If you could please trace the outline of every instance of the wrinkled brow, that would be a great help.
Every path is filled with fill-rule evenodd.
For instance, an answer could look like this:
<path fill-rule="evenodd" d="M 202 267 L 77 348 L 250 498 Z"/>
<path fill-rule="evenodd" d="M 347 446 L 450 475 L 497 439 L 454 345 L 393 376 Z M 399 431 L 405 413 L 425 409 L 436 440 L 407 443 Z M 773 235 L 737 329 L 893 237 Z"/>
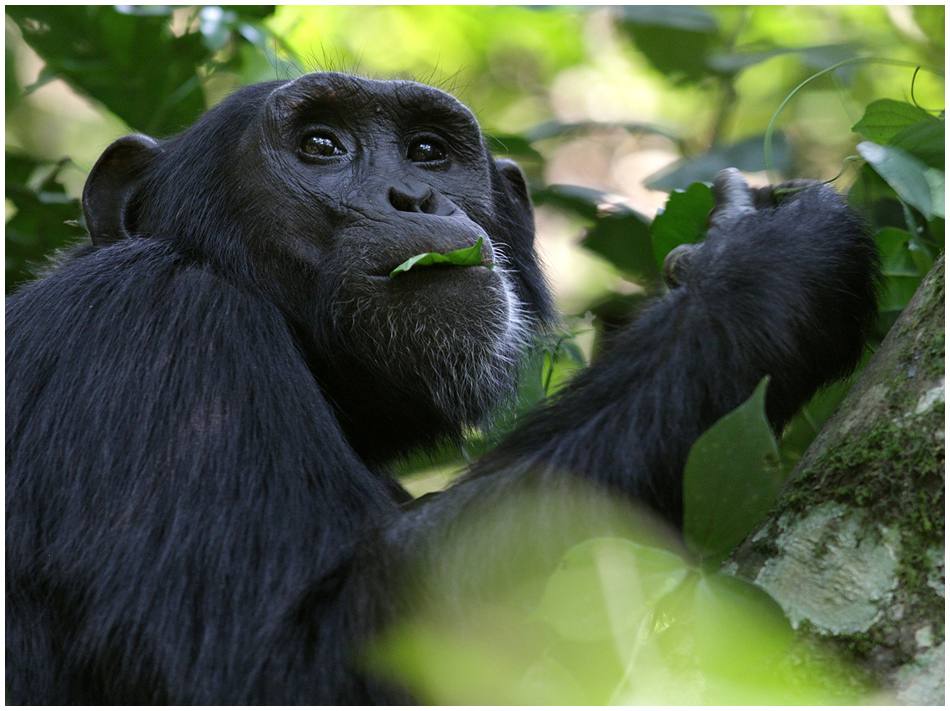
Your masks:
<path fill-rule="evenodd" d="M 409 82 L 393 82 L 394 97 L 399 109 L 410 121 L 423 123 L 436 124 L 443 126 L 457 136 L 466 133 L 472 138 L 481 136 L 479 124 L 470 110 L 451 96 L 431 87 Z"/>

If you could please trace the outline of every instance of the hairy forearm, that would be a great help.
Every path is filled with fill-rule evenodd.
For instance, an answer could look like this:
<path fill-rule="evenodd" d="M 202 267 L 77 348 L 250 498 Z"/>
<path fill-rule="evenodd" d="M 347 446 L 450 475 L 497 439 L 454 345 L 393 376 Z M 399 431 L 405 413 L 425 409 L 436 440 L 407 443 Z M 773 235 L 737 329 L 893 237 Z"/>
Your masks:
<path fill-rule="evenodd" d="M 766 407 L 773 425 L 778 431 L 818 387 L 854 368 L 875 311 L 876 258 L 872 241 L 837 197 L 826 188 L 808 191 L 784 206 L 736 210 L 727 195 L 704 243 L 692 250 L 675 289 L 655 301 L 590 367 L 476 464 L 464 480 L 447 491 L 417 503 L 384 536 L 399 558 L 423 573 L 413 579 L 447 580 L 454 590 L 473 592 L 528 569 L 546 570 L 572 542 L 622 527 L 631 502 L 644 504 L 677 527 L 682 521 L 682 470 L 692 444 L 712 424 L 747 399 L 763 376 L 771 376 Z"/>
<path fill-rule="evenodd" d="M 476 468 L 479 472 L 552 468 L 593 480 L 648 504 L 677 526 L 681 520 L 681 472 L 691 445 L 709 426 L 743 402 L 765 375 L 771 376 L 766 411 L 777 432 L 818 388 L 854 368 L 875 315 L 876 253 L 861 224 L 829 188 L 809 188 L 781 206 L 735 205 L 750 193 L 728 194 L 733 185 L 718 185 L 719 213 L 714 215 L 706 242 L 693 248 L 677 288 L 654 302 L 634 324 L 557 398 L 531 418 Z"/>

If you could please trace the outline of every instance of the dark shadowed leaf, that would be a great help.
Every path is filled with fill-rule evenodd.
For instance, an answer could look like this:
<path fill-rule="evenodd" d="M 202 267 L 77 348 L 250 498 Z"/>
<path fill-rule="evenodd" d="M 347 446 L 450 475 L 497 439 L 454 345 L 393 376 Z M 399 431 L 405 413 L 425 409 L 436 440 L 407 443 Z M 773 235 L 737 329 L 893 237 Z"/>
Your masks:
<path fill-rule="evenodd" d="M 604 214 L 611 213 L 621 215 L 634 212 L 625 203 L 626 199 L 622 196 L 582 186 L 554 184 L 534 192 L 532 196 L 539 205 L 548 205 L 555 208 L 573 213 L 581 217 L 593 220 Z"/>
<path fill-rule="evenodd" d="M 687 544 L 694 553 L 715 560 L 722 559 L 762 520 L 774 501 L 782 482 L 778 447 L 765 414 L 765 396 L 768 378 L 764 378 L 746 402 L 719 420 L 696 441 L 689 454 L 684 472 L 684 533 Z"/>
<path fill-rule="evenodd" d="M 7 152 L 6 156 L 5 193 L 8 202 L 17 211 L 6 223 L 6 290 L 11 290 L 19 283 L 33 276 L 32 267 L 43 263 L 51 251 L 62 247 L 86 234 L 77 221 L 80 217 L 79 200 L 70 198 L 59 178 L 59 173 L 68 164 L 64 162 L 52 164 L 21 155 Z"/>
<path fill-rule="evenodd" d="M 609 214 L 597 219 L 580 244 L 585 248 L 603 257 L 618 269 L 632 276 L 635 281 L 644 284 L 649 283 L 659 278 L 659 272 L 653 260 L 652 245 L 649 236 L 649 220 L 644 216 L 631 210 L 620 214 Z"/>
<path fill-rule="evenodd" d="M 859 46 L 853 43 L 846 43 L 800 48 L 789 48 L 783 47 L 760 49 L 748 49 L 727 53 L 713 55 L 707 59 L 707 63 L 711 69 L 724 74 L 735 74 L 747 68 L 781 55 L 792 54 L 799 56 L 803 63 L 808 66 L 821 69 L 854 56 Z"/>
<path fill-rule="evenodd" d="M 200 32 L 174 36 L 169 27 L 169 9 L 160 7 L 137 8 L 123 5 L 121 10 L 111 6 L 29 6 L 9 6 L 5 9 L 22 31 L 24 39 L 45 61 L 49 72 L 62 77 L 75 88 L 103 104 L 134 129 L 157 135 L 174 133 L 191 124 L 205 110 L 205 100 L 196 71 L 199 64 L 210 58 L 210 51 L 205 47 Z"/>
<path fill-rule="evenodd" d="M 648 177 L 645 182 L 646 186 L 652 189 L 669 191 L 677 188 L 683 188 L 694 182 L 711 182 L 718 172 L 727 167 L 735 167 L 744 172 L 758 172 L 766 169 L 764 153 L 764 136 L 755 136 L 733 144 L 718 146 L 701 155 L 682 159 Z M 772 137 L 772 167 L 780 172 L 787 168 L 790 158 L 789 145 L 783 133 L 775 132 Z"/>
<path fill-rule="evenodd" d="M 651 227 L 654 260 L 657 266 L 661 267 L 666 256 L 673 248 L 681 244 L 691 244 L 701 241 L 705 233 L 708 215 L 714 205 L 711 187 L 703 183 L 694 183 L 685 190 L 673 190 L 662 212 L 658 213 Z"/>
<path fill-rule="evenodd" d="M 622 7 L 620 25 L 631 37 L 635 46 L 654 67 L 676 81 L 696 81 L 708 74 L 706 59 L 717 40 L 718 26 L 714 16 L 699 6 L 637 5 Z"/>

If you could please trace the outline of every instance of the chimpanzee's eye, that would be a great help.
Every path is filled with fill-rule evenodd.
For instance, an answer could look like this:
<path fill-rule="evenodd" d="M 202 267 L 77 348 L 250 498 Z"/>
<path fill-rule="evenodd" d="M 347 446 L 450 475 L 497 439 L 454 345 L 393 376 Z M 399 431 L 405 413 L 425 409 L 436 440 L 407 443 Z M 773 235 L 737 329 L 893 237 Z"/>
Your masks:
<path fill-rule="evenodd" d="M 300 142 L 299 149 L 302 154 L 308 157 L 332 157 L 344 155 L 347 151 L 334 136 L 325 132 L 311 132 L 304 135 Z"/>
<path fill-rule="evenodd" d="M 447 159 L 447 151 L 443 144 L 434 138 L 425 137 L 415 139 L 408 145 L 407 156 L 410 161 L 417 163 L 428 163 L 441 161 Z"/>

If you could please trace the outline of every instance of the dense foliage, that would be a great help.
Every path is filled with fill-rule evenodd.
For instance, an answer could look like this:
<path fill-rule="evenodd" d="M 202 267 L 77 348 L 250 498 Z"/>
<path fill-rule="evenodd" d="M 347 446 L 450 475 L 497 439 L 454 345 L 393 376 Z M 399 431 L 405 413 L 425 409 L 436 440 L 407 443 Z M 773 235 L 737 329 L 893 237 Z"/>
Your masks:
<path fill-rule="evenodd" d="M 944 114 L 942 104 L 943 6 L 904 8 L 889 16 L 880 8 L 625 7 L 606 10 L 498 8 L 204 6 L 200 8 L 109 6 L 7 6 L 6 289 L 14 289 L 51 253 L 84 235 L 78 200 L 82 179 L 101 147 L 124 130 L 163 136 L 178 132 L 235 85 L 318 68 L 346 68 L 370 74 L 407 74 L 451 88 L 477 110 L 499 153 L 507 152 L 526 167 L 538 209 L 558 213 L 584 235 L 579 245 L 602 260 L 617 278 L 605 281 L 570 318 L 561 337 L 538 345 L 526 372 L 521 397 L 510 416 L 536 403 L 585 358 L 576 337 L 593 328 L 595 349 L 650 296 L 663 288 L 659 267 L 678 243 L 701 241 L 712 199 L 707 182 L 727 165 L 780 180 L 798 176 L 838 178 L 875 231 L 886 274 L 877 337 L 881 339 L 944 247 Z M 514 622 L 489 615 L 476 634 L 462 635 L 420 622 L 385 643 L 375 659 L 411 678 L 418 691 L 435 702 L 478 699 L 487 702 L 812 701 L 826 684 L 815 676 L 774 665 L 788 644 L 789 627 L 773 602 L 751 584 L 714 573 L 717 564 L 764 516 L 785 476 L 847 391 L 847 382 L 818 394 L 776 443 L 763 415 L 764 382 L 749 401 L 714 427 L 695 446 L 685 472 L 685 550 L 675 551 L 625 539 L 590 541 L 570 552 L 530 619 Z M 564 149 L 605 138 L 613 147 L 632 137 L 637 148 L 661 148 L 676 159 L 645 180 L 649 188 L 670 193 L 656 219 L 617 192 L 606 176 L 600 188 L 549 180 Z M 100 119 L 82 118 L 91 131 L 50 136 L 72 118 L 35 99 L 59 80 L 89 102 Z M 631 91 L 578 115 L 557 106 L 585 83 L 609 94 Z M 473 433 L 464 453 L 446 449 L 435 461 L 448 466 L 481 452 L 511 420 L 503 415 L 491 431 Z M 501 662 L 486 651 L 509 639 L 515 623 L 519 642 Z M 859 118 L 849 121 L 826 118 L 841 101 Z M 23 42 L 43 61 L 38 76 L 24 81 L 31 58 Z M 470 660 L 465 675 L 446 668 L 445 658 Z M 406 475 L 433 465 L 432 457 L 405 463 Z M 652 96 L 644 116 L 631 103 Z M 720 491 L 715 507 L 703 492 Z"/>

